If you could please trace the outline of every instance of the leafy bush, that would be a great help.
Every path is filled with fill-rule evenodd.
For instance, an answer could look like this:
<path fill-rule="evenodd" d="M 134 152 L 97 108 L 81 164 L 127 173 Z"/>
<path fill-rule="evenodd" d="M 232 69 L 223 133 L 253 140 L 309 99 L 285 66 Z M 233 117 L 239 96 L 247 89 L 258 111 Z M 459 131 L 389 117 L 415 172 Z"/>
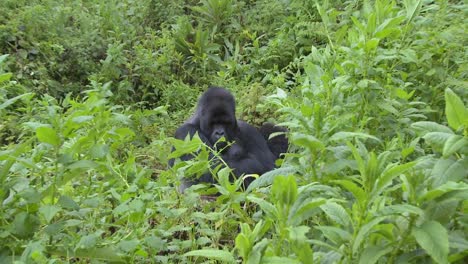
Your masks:
<path fill-rule="evenodd" d="M 0 238 L 0 263 L 44 263 L 61 262 L 253 263 L 463 263 L 467 256 L 468 137 L 466 23 L 467 4 L 457 1 L 301 1 L 236 1 L 232 0 L 180 1 L 61 1 L 6 1 L 0 10 L 0 55 L 0 73 Z M 171 138 L 176 127 L 190 116 L 199 93 L 209 84 L 229 87 L 237 97 L 239 118 L 258 125 L 267 120 L 286 126 L 291 146 L 280 167 L 257 178 L 246 191 L 240 189 L 242 178 L 230 183 L 228 168 L 212 170 L 219 183 L 214 186 L 195 185 L 182 195 L 176 189 L 181 177 L 191 177 L 208 168 L 208 150 L 199 139 L 180 141 Z M 191 152 L 198 153 L 196 158 L 167 168 L 167 160 Z"/>

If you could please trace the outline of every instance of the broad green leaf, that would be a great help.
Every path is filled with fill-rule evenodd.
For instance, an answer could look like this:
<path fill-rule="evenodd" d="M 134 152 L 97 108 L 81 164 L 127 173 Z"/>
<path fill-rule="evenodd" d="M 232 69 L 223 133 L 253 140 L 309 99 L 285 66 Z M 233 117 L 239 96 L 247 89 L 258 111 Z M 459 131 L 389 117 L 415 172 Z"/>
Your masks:
<path fill-rule="evenodd" d="M 0 84 L 2 83 L 10 80 L 12 76 L 12 73 L 2 73 L 4 74 L 0 74 Z"/>
<path fill-rule="evenodd" d="M 432 200 L 442 196 L 450 192 L 456 191 L 460 191 L 468 194 L 468 184 L 461 182 L 447 182 L 447 183 L 429 191 L 423 195 L 420 199 L 421 202 Z"/>
<path fill-rule="evenodd" d="M 286 257 L 280 257 L 274 256 L 276 257 L 265 257 L 263 258 L 261 263 L 264 264 L 300 264 L 302 263 L 298 260 Z"/>
<path fill-rule="evenodd" d="M 322 205 L 326 202 L 326 200 L 322 198 L 310 198 L 304 202 L 299 206 L 293 206 L 289 213 L 288 220 L 291 225 L 297 225 L 301 223 L 312 216 L 317 212 L 317 208 Z"/>
<path fill-rule="evenodd" d="M 347 243 L 352 239 L 352 235 L 346 230 L 338 227 L 330 226 L 316 226 L 315 228 L 321 231 L 325 237 L 334 242 L 335 245 L 342 245 L 343 243 Z"/>
<path fill-rule="evenodd" d="M 70 210 L 76 210 L 80 209 L 80 207 L 74 200 L 67 196 L 64 196 L 64 195 L 59 198 L 58 203 L 62 208 Z"/>
<path fill-rule="evenodd" d="M 66 167 L 66 168 L 71 170 L 80 169 L 85 169 L 85 170 L 89 169 L 93 169 L 99 166 L 96 162 L 88 160 L 82 160 L 75 162 L 67 166 Z"/>
<path fill-rule="evenodd" d="M 288 228 L 289 234 L 289 239 L 296 242 L 305 243 L 307 239 L 306 233 L 307 235 L 308 231 L 309 233 L 310 227 L 306 226 L 298 226 L 294 227 L 290 227 Z"/>
<path fill-rule="evenodd" d="M 339 184 L 340 185 L 353 194 L 353 195 L 359 203 L 359 204 L 363 204 L 367 198 L 366 192 L 360 187 L 358 186 L 353 182 L 349 180 L 336 180 L 332 182 Z"/>
<path fill-rule="evenodd" d="M 247 199 L 259 205 L 262 210 L 268 215 L 274 219 L 276 219 L 278 215 L 276 208 L 270 203 L 260 198 L 259 198 L 252 196 L 248 196 Z"/>
<path fill-rule="evenodd" d="M 255 189 L 256 189 L 267 186 L 272 184 L 275 178 L 281 175 L 289 175 L 293 174 L 297 172 L 297 168 L 292 166 L 288 167 L 282 167 L 265 173 L 251 183 L 247 189 L 247 192 L 249 192 Z"/>
<path fill-rule="evenodd" d="M 382 221 L 386 219 L 388 217 L 384 216 L 380 216 L 382 217 L 377 217 L 372 220 L 361 227 L 358 232 L 355 238 L 352 246 L 352 250 L 353 254 L 357 254 L 360 247 L 365 239 L 369 237 L 369 234 L 372 229 L 373 228 Z"/>
<path fill-rule="evenodd" d="M 452 133 L 434 132 L 429 132 L 423 136 L 427 143 L 438 150 L 442 150 L 443 147 L 447 140 L 453 135 Z"/>
<path fill-rule="evenodd" d="M 425 135 L 426 133 L 433 132 L 440 132 L 444 133 L 453 134 L 452 130 L 446 126 L 438 124 L 438 123 L 426 121 L 419 121 L 421 122 L 416 122 L 411 125 L 411 129 L 412 128 L 422 135 Z"/>
<path fill-rule="evenodd" d="M 72 121 L 79 124 L 79 123 L 83 123 L 93 119 L 94 117 L 92 116 L 87 115 L 83 116 L 78 116 L 73 118 Z"/>
<path fill-rule="evenodd" d="M 19 214 L 15 215 L 13 222 L 11 222 L 10 227 L 12 233 L 21 238 L 31 238 L 34 234 L 38 228 L 40 222 L 37 216 L 26 212 L 20 212 Z"/>
<path fill-rule="evenodd" d="M 468 138 L 457 135 L 452 135 L 445 143 L 443 149 L 443 157 L 447 157 L 451 155 L 460 150 L 466 149 L 468 146 Z"/>
<path fill-rule="evenodd" d="M 387 254 L 393 250 L 393 248 L 389 245 L 385 245 L 387 246 L 370 246 L 365 248 L 362 253 L 359 259 L 359 264 L 373 264 L 377 262 L 380 258 L 386 254 Z"/>
<path fill-rule="evenodd" d="M 203 249 L 201 250 L 196 250 L 185 253 L 184 256 L 188 257 L 192 256 L 199 257 L 203 257 L 216 260 L 221 261 L 225 263 L 234 263 L 235 261 L 234 257 L 233 257 L 232 253 L 231 253 L 227 251 L 212 249 Z"/>
<path fill-rule="evenodd" d="M 96 234 L 89 234 L 91 235 L 86 235 L 82 236 L 76 246 L 76 249 L 91 249 L 95 247 L 97 243 L 98 239 L 98 235 Z"/>
<path fill-rule="evenodd" d="M 53 255 L 60 256 L 64 258 L 92 259 L 105 261 L 115 263 L 128 263 L 124 258 L 117 253 L 119 251 L 115 248 L 109 247 L 98 248 L 94 247 L 95 248 L 91 248 L 81 249 L 79 248 L 75 250 L 66 250 L 62 251 L 58 249 L 54 249 L 49 252 Z"/>
<path fill-rule="evenodd" d="M 56 147 L 60 145 L 60 139 L 57 133 L 53 128 L 45 126 L 41 127 L 39 127 L 36 129 L 36 133 L 38 140 L 44 143 L 47 143 L 51 145 Z"/>
<path fill-rule="evenodd" d="M 390 215 L 397 215 L 410 214 L 414 214 L 418 216 L 424 216 L 424 212 L 421 208 L 408 204 L 400 204 L 396 205 L 390 205 L 383 208 L 375 214 L 379 216 Z"/>
<path fill-rule="evenodd" d="M 458 181 L 464 178 L 468 177 L 468 157 L 464 157 L 463 159 L 457 160 L 450 158 L 446 159 L 440 158 L 435 164 L 431 172 L 431 177 L 433 181 L 432 187 L 437 187 L 450 181 Z"/>
<path fill-rule="evenodd" d="M 391 184 L 391 183 L 393 179 L 399 176 L 416 165 L 416 162 L 411 162 L 407 163 L 398 165 L 392 167 L 388 166 L 387 167 L 382 174 L 378 179 L 376 184 L 376 188 L 373 193 L 372 196 L 376 196 L 376 195 L 381 193 L 387 185 Z"/>
<path fill-rule="evenodd" d="M 328 139 L 331 141 L 339 141 L 351 138 L 357 138 L 372 139 L 379 142 L 381 140 L 374 136 L 359 132 L 337 132 Z"/>
<path fill-rule="evenodd" d="M 271 189 L 271 194 L 275 199 L 278 202 L 285 205 L 291 205 L 296 201 L 298 192 L 297 185 L 295 177 L 291 175 L 292 176 L 283 176 L 275 178 L 274 182 Z"/>
<path fill-rule="evenodd" d="M 251 246 L 250 241 L 246 235 L 242 233 L 239 233 L 235 239 L 235 247 L 239 250 L 240 254 L 244 259 L 247 258 L 249 253 L 250 253 L 252 245 Z"/>
<path fill-rule="evenodd" d="M 411 234 L 412 234 L 420 246 L 438 263 L 448 263 L 448 259 L 449 247 L 447 230 L 438 222 L 434 221 L 428 221 L 417 227 L 413 227 Z"/>
<path fill-rule="evenodd" d="M 420 8 L 423 1 L 421 0 L 405 0 L 403 1 L 406 11 L 406 19 L 408 20 L 408 24 L 411 20 L 412 21 L 419 11 Z"/>
<path fill-rule="evenodd" d="M 39 208 L 39 211 L 43 216 L 46 220 L 46 223 L 50 223 L 50 222 L 57 213 L 61 211 L 61 208 L 55 205 L 44 205 Z"/>
<path fill-rule="evenodd" d="M 293 134 L 295 135 L 292 135 L 292 143 L 298 146 L 305 147 L 311 151 L 318 151 L 323 149 L 324 148 L 324 144 L 318 139 L 311 135 L 298 134 Z"/>
<path fill-rule="evenodd" d="M 320 206 L 320 207 L 326 214 L 330 219 L 339 224 L 343 226 L 349 226 L 351 223 L 351 219 L 347 212 L 346 211 L 341 205 L 334 202 L 329 202 L 327 203 Z"/>
<path fill-rule="evenodd" d="M 448 87 L 445 91 L 445 95 L 446 107 L 445 106 L 446 115 L 449 126 L 455 130 L 458 130 L 462 125 L 467 125 L 468 121 L 468 111 L 465 107 L 462 100 L 450 89 Z"/>
<path fill-rule="evenodd" d="M 7 100 L 0 105 L 0 110 L 2 110 L 13 104 L 20 99 L 27 97 L 31 98 L 34 94 L 32 93 L 24 93 L 26 94 L 22 94 Z"/>

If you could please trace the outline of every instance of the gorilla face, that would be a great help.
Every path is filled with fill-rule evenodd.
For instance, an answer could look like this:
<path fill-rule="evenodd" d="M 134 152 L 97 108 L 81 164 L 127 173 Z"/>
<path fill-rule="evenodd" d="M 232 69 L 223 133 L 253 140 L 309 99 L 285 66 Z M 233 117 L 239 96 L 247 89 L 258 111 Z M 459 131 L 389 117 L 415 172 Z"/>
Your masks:
<path fill-rule="evenodd" d="M 208 137 L 210 143 L 218 149 L 222 149 L 226 146 L 226 142 L 217 142 L 222 138 L 229 142 L 235 139 L 239 130 L 237 125 L 237 121 L 235 115 L 235 105 L 234 98 L 224 90 L 219 90 L 213 89 L 210 93 L 206 93 L 200 100 L 199 105 L 199 115 L 201 132 Z"/>

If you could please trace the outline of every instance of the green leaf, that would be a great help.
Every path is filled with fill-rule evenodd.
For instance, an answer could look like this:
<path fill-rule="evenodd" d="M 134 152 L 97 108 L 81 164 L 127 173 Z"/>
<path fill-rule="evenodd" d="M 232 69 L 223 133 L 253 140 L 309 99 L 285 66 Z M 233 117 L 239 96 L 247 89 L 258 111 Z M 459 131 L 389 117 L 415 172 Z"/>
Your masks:
<path fill-rule="evenodd" d="M 12 73 L 2 73 L 4 74 L 0 74 L 0 84 L 2 83 L 10 80 L 12 76 Z"/>
<path fill-rule="evenodd" d="M 353 194 L 353 195 L 359 203 L 359 204 L 363 204 L 365 201 L 367 197 L 366 193 L 363 189 L 358 186 L 353 182 L 349 180 L 336 180 L 332 182 L 339 184 L 340 185 Z"/>
<path fill-rule="evenodd" d="M 316 226 L 315 229 L 317 229 L 321 231 L 326 238 L 334 242 L 335 245 L 341 245 L 345 243 L 350 243 L 348 242 L 352 239 L 352 235 L 346 230 L 338 227 L 330 226 Z"/>
<path fill-rule="evenodd" d="M 62 208 L 70 210 L 76 210 L 80 209 L 79 205 L 72 199 L 70 197 L 66 196 L 61 196 L 58 201 L 58 203 Z"/>
<path fill-rule="evenodd" d="M 440 158 L 435 164 L 431 172 L 431 177 L 433 180 L 432 186 L 437 187 L 450 181 L 458 181 L 464 178 L 468 177 L 468 157 L 464 157 L 463 159 L 457 160 L 450 158 L 446 159 Z"/>
<path fill-rule="evenodd" d="M 449 126 L 453 128 L 454 130 L 458 130 L 462 125 L 467 125 L 468 121 L 468 111 L 465 107 L 462 100 L 450 89 L 448 87 L 445 91 L 445 95 L 446 107 L 445 106 L 446 115 Z"/>
<path fill-rule="evenodd" d="M 452 133 L 434 132 L 429 132 L 423 136 L 424 140 L 426 140 L 426 142 L 434 148 L 438 150 L 442 150 L 443 147 L 447 140 L 453 135 Z"/>
<path fill-rule="evenodd" d="M 212 249 L 204 249 L 200 250 L 196 250 L 188 252 L 183 255 L 187 257 L 193 256 L 198 257 L 203 257 L 216 260 L 221 261 L 225 263 L 234 263 L 235 261 L 234 257 L 233 257 L 232 253 L 231 253 L 227 251 Z"/>
<path fill-rule="evenodd" d="M 86 115 L 84 116 L 78 116 L 73 118 L 72 121 L 79 124 L 80 123 L 86 122 L 93 119 L 95 117 Z"/>
<path fill-rule="evenodd" d="M 98 167 L 98 165 L 96 162 L 88 160 L 79 160 L 67 166 L 66 167 L 66 168 L 71 170 L 82 169 L 92 169 Z"/>
<path fill-rule="evenodd" d="M 44 205 L 40 207 L 39 211 L 43 216 L 46 219 L 46 223 L 50 223 L 50 222 L 57 213 L 61 211 L 61 208 L 55 205 Z"/>
<path fill-rule="evenodd" d="M 388 186 L 392 181 L 392 180 L 416 165 L 416 162 L 409 162 L 409 163 L 397 165 L 392 167 L 388 166 L 387 167 L 377 181 L 376 188 L 373 193 L 372 196 L 374 196 L 381 193 L 387 185 Z"/>
<path fill-rule="evenodd" d="M 283 176 L 275 178 L 274 182 L 271 189 L 271 195 L 276 199 L 274 200 L 281 204 L 288 205 L 292 205 L 296 201 L 298 192 L 296 180 L 295 176 L 289 175 L 291 176 Z"/>
<path fill-rule="evenodd" d="M 468 138 L 457 135 L 452 135 L 445 143 L 443 149 L 443 157 L 447 157 L 451 155 L 460 150 L 462 150 L 467 147 L 468 147 Z"/>
<path fill-rule="evenodd" d="M 411 125 L 411 127 L 419 133 L 423 135 L 424 135 L 429 132 L 439 132 L 453 134 L 452 130 L 446 126 L 438 124 L 438 123 L 426 121 L 419 121 L 421 122 L 416 122 Z"/>
<path fill-rule="evenodd" d="M 86 235 L 81 237 L 80 241 L 77 243 L 76 248 L 77 249 L 91 249 L 95 247 L 97 243 L 98 238 L 97 234 L 89 234 L 91 235 Z"/>
<path fill-rule="evenodd" d="M 305 220 L 309 218 L 314 215 L 317 210 L 318 207 L 322 205 L 326 202 L 326 200 L 322 198 L 310 198 L 305 201 L 299 206 L 293 206 L 290 212 L 289 213 L 288 220 L 291 225 L 297 225 L 301 223 Z"/>
<path fill-rule="evenodd" d="M 48 250 L 51 254 L 65 258 L 93 259 L 94 260 L 102 260 L 114 263 L 114 262 L 123 263 L 127 263 L 123 257 L 117 254 L 118 250 L 116 248 L 110 247 L 99 248 L 93 247 L 95 248 L 91 248 L 71 250 L 62 251 L 55 248 Z"/>
<path fill-rule="evenodd" d="M 327 215 L 327 216 L 335 222 L 343 226 L 349 226 L 351 223 L 351 219 L 350 217 L 344 208 L 340 205 L 334 202 L 329 202 L 325 204 L 320 206 L 320 207 Z"/>
<path fill-rule="evenodd" d="M 22 97 L 27 97 L 31 98 L 33 95 L 33 93 L 27 93 L 20 95 L 7 100 L 0 105 L 0 110 L 2 110 L 13 104 L 18 100 L 24 98 Z"/>
<path fill-rule="evenodd" d="M 324 148 L 324 144 L 318 139 L 311 135 L 297 134 L 293 134 L 295 135 L 292 135 L 292 143 L 298 146 L 305 147 L 311 151 L 318 151 Z"/>
<path fill-rule="evenodd" d="M 38 127 L 36 130 L 36 134 L 39 141 L 45 143 L 47 143 L 51 145 L 56 147 L 60 145 L 60 139 L 57 133 L 53 128 L 45 126 L 41 126 L 43 127 Z"/>
<path fill-rule="evenodd" d="M 448 255 L 449 251 L 448 236 L 447 231 L 439 222 L 433 221 L 427 221 L 419 227 L 413 227 L 411 234 L 412 234 L 420 246 L 438 263 L 448 263 Z"/>
<path fill-rule="evenodd" d="M 359 264 L 373 264 L 377 262 L 380 258 L 386 254 L 387 254 L 393 250 L 392 246 L 386 245 L 388 246 L 372 246 L 366 247 L 361 255 L 359 260 Z"/>
<path fill-rule="evenodd" d="M 259 198 L 252 196 L 248 196 L 247 199 L 259 205 L 262 210 L 268 215 L 274 219 L 278 216 L 278 213 L 275 207 L 270 203 L 260 198 Z"/>
<path fill-rule="evenodd" d="M 38 228 L 40 222 L 36 215 L 31 214 L 26 212 L 22 212 L 18 214 L 17 214 L 11 224 L 11 232 L 17 236 L 21 238 L 31 238 Z"/>
<path fill-rule="evenodd" d="M 328 139 L 331 141 L 341 141 L 345 139 L 353 138 L 357 138 L 372 139 L 379 142 L 381 140 L 374 136 L 359 132 L 337 132 Z"/>
<path fill-rule="evenodd" d="M 352 246 L 352 250 L 353 254 L 357 254 L 358 250 L 360 247 L 365 238 L 369 238 L 369 233 L 372 229 L 375 226 L 388 217 L 385 216 L 380 216 L 382 217 L 377 217 L 372 220 L 361 227 L 358 232 L 354 240 L 354 242 Z"/>
<path fill-rule="evenodd" d="M 276 169 L 273 170 L 265 173 L 251 183 L 247 189 L 247 192 L 249 192 L 255 189 L 256 189 L 267 186 L 272 184 L 275 178 L 281 175 L 288 175 L 293 174 L 297 172 L 297 168 L 295 167 L 292 166 L 288 167 L 284 167 Z"/>

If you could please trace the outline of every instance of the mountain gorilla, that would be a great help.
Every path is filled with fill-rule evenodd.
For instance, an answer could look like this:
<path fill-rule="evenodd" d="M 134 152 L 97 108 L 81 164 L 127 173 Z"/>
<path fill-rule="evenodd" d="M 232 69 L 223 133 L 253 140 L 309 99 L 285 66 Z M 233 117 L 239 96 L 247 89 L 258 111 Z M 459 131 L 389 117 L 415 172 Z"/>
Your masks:
<path fill-rule="evenodd" d="M 209 147 L 220 151 L 221 157 L 232 170 L 236 178 L 244 174 L 262 174 L 275 168 L 275 161 L 281 153 L 287 152 L 288 142 L 284 135 L 279 136 L 269 140 L 268 138 L 271 133 L 278 132 L 284 132 L 284 129 L 268 124 L 263 127 L 260 132 L 254 127 L 245 122 L 236 119 L 235 112 L 235 100 L 231 93 L 224 88 L 216 87 L 211 87 L 200 97 L 195 114 L 181 126 L 177 130 L 175 134 L 175 138 L 184 140 L 187 135 L 193 137 L 197 131 L 200 139 Z M 210 172 L 206 172 L 200 178 L 191 180 L 185 179 L 181 182 L 180 191 L 182 192 L 192 185 L 204 182 L 207 183 L 216 183 Z M 183 160 L 189 160 L 193 158 L 193 155 L 185 155 L 179 158 Z M 252 180 L 249 178 L 244 181 L 244 186 L 247 186 Z M 171 167 L 175 164 L 173 159 L 168 162 Z M 225 141 L 218 141 L 224 137 Z"/>

